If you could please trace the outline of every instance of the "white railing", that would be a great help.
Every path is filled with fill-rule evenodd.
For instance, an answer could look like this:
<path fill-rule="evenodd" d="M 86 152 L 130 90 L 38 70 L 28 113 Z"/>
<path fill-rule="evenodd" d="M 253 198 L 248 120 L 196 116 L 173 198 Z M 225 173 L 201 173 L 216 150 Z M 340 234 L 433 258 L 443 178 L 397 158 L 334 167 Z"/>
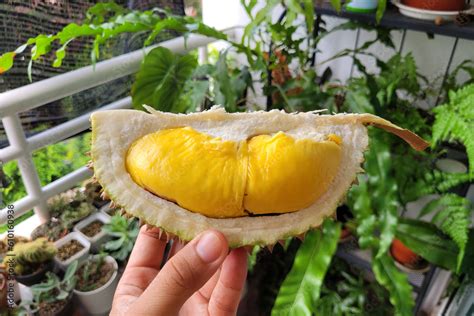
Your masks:
<path fill-rule="evenodd" d="M 27 192 L 27 196 L 15 202 L 4 201 L 13 205 L 15 217 L 20 216 L 32 208 L 44 223 L 49 217 L 46 203 L 47 199 L 74 186 L 79 182 L 91 177 L 91 171 L 83 167 L 43 187 L 41 186 L 36 168 L 32 158 L 32 152 L 43 147 L 56 143 L 85 130 L 90 127 L 89 120 L 90 113 L 86 114 L 28 138 L 25 135 L 18 114 L 45 104 L 134 73 L 138 70 L 141 62 L 146 53 L 156 46 L 146 48 L 119 56 L 96 64 L 95 67 L 89 66 L 31 84 L 0 94 L 0 116 L 9 142 L 9 146 L 0 150 L 0 163 L 16 160 Z M 180 37 L 160 43 L 159 45 L 179 53 L 204 46 L 216 40 L 200 35 L 190 35 L 185 42 L 184 38 Z M 130 97 L 126 97 L 103 107 L 98 110 L 129 108 L 132 103 Z M 7 208 L 0 210 L 0 224 L 7 222 Z M 234 34 L 233 29 L 225 31 L 230 37 Z"/>

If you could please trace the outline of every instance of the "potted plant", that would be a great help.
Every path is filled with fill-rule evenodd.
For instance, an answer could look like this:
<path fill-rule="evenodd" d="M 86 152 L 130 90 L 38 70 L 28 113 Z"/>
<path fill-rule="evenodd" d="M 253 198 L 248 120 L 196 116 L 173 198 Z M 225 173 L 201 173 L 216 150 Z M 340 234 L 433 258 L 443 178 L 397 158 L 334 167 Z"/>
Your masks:
<path fill-rule="evenodd" d="M 127 219 L 123 217 L 118 214 L 112 216 L 110 222 L 105 225 L 104 229 L 113 239 L 107 242 L 103 246 L 103 250 L 111 256 L 120 262 L 125 262 L 130 254 L 134 244 L 139 232 L 139 225 L 137 219 Z"/>
<path fill-rule="evenodd" d="M 31 239 L 36 240 L 34 239 L 41 238 L 47 238 L 48 240 L 53 242 L 65 236 L 69 232 L 67 228 L 62 221 L 54 217 L 53 217 L 47 222 L 42 224 L 34 229 L 31 234 Z"/>
<path fill-rule="evenodd" d="M 33 285 L 31 289 L 33 296 L 32 301 L 22 301 L 19 307 L 20 313 L 24 314 L 45 315 L 71 315 L 73 307 L 72 296 L 73 292 L 72 291 L 76 283 L 75 274 L 77 267 L 77 262 L 73 262 L 67 269 L 62 280 L 56 275 L 49 272 L 45 282 Z"/>
<path fill-rule="evenodd" d="M 466 8 L 466 0 L 402 0 L 402 3 L 409 6 L 421 9 L 433 11 L 460 11 Z"/>
<path fill-rule="evenodd" d="M 115 259 L 104 254 L 92 256 L 79 267 L 76 273 L 77 282 L 75 286 L 74 292 L 80 302 L 85 308 L 89 315 L 100 314 L 104 314 L 110 311 L 112 304 L 113 298 L 118 282 L 118 265 Z"/>
<path fill-rule="evenodd" d="M 28 242 L 30 240 L 26 238 L 21 236 L 15 236 L 14 238 L 10 239 L 7 237 L 3 238 L 5 239 L 0 240 L 0 260 L 1 262 L 7 253 L 9 248 L 12 247 L 17 244 L 20 243 Z"/>
<path fill-rule="evenodd" d="M 55 257 L 55 261 L 58 266 L 64 270 L 73 262 L 77 260 L 80 263 L 86 259 L 90 249 L 90 242 L 81 234 L 77 232 L 72 232 L 67 235 L 54 243 L 57 249 L 57 253 Z"/>
<path fill-rule="evenodd" d="M 48 202 L 48 206 L 51 217 L 49 221 L 35 228 L 31 234 L 32 239 L 35 239 L 39 237 L 46 237 L 53 242 L 65 236 L 72 228 L 74 224 L 86 217 L 97 209 L 89 202 L 87 200 L 86 196 L 81 191 L 74 189 L 65 192 L 55 197 L 51 198 Z"/>
<path fill-rule="evenodd" d="M 91 248 L 95 250 L 99 250 L 99 248 L 110 236 L 106 234 L 106 230 L 103 230 L 103 226 L 110 221 L 110 217 L 101 213 L 95 213 L 80 222 L 74 226 L 74 231 L 79 233 L 83 235 L 91 244 Z"/>
<path fill-rule="evenodd" d="M 17 281 L 27 286 L 30 286 L 41 281 L 44 277 L 47 271 L 51 271 L 54 266 L 53 259 L 56 253 L 56 249 L 53 244 L 44 238 L 40 238 L 33 241 L 24 243 L 19 243 L 14 246 L 11 256 L 6 256 L 3 261 L 4 265 L 8 267 L 13 266 L 16 276 Z"/>
<path fill-rule="evenodd" d="M 396 265 L 402 270 L 406 272 L 419 272 L 417 273 L 426 272 L 429 268 L 429 263 L 424 259 L 406 246 L 398 239 L 393 239 L 390 249 L 390 253 L 395 260 Z"/>

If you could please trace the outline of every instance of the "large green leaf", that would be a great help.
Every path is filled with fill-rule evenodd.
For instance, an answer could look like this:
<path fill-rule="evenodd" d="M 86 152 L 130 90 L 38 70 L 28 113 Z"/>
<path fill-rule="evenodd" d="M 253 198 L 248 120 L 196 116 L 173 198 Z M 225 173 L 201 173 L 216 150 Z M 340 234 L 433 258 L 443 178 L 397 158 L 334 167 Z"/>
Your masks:
<path fill-rule="evenodd" d="M 132 87 L 132 97 L 134 108 L 141 108 L 144 103 L 162 111 L 168 111 L 172 110 L 174 105 L 178 102 L 186 82 L 190 77 L 193 71 L 197 66 L 197 59 L 190 54 L 182 56 L 175 54 L 168 49 L 161 47 L 157 47 L 150 52 L 145 58 L 138 73 L 135 81 Z"/>
<path fill-rule="evenodd" d="M 407 275 L 399 271 L 394 264 L 393 259 L 386 254 L 381 255 L 383 256 L 373 257 L 372 268 L 378 282 L 386 288 L 390 295 L 390 301 L 395 308 L 397 315 L 413 315 L 413 310 L 414 302 L 412 294 L 412 288 L 408 282 Z"/>
<path fill-rule="evenodd" d="M 0 74 L 1 74 L 7 71 L 13 66 L 13 62 L 15 54 L 14 52 L 9 52 L 2 54 L 0 57 Z"/>
<path fill-rule="evenodd" d="M 453 271 L 457 271 L 457 260 L 459 253 L 459 249 L 454 241 L 450 239 L 439 229 L 435 225 L 418 220 L 410 219 L 400 219 L 396 231 L 396 236 L 404 244 L 413 251 L 432 263 Z"/>
<path fill-rule="evenodd" d="M 272 311 L 272 315 L 313 315 L 315 303 L 319 297 L 322 283 L 334 253 L 337 247 L 337 243 L 340 233 L 340 224 L 328 219 L 323 222 L 322 230 L 315 230 L 308 233 L 304 242 L 301 247 L 297 252 L 293 266 L 283 283 L 277 297 Z"/>

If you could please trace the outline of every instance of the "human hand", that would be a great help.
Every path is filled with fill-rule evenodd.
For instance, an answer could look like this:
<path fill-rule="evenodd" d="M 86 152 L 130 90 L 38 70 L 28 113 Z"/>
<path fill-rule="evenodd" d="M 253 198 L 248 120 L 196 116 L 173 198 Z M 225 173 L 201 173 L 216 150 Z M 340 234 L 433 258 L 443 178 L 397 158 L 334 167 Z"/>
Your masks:
<path fill-rule="evenodd" d="M 203 232 L 186 245 L 175 242 L 169 254 L 170 258 L 160 271 L 160 266 L 167 241 L 160 239 L 158 228 L 148 229 L 144 225 L 141 229 L 127 266 L 116 290 L 110 315 L 235 315 L 238 307 L 247 273 L 247 258 L 246 252 L 243 248 L 235 249 L 229 253 L 228 244 L 223 234 L 214 230 Z"/>

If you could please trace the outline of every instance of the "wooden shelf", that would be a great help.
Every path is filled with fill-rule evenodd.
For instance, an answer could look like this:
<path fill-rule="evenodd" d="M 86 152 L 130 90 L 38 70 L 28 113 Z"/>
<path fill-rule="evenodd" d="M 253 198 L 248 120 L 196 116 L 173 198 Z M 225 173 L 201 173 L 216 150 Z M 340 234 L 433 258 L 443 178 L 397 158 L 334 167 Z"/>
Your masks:
<path fill-rule="evenodd" d="M 474 21 L 465 26 L 460 27 L 453 22 L 448 22 L 444 25 L 438 26 L 432 21 L 425 21 L 407 17 L 399 13 L 398 8 L 391 5 L 389 5 L 379 25 L 390 28 L 411 30 L 425 32 L 431 35 L 436 34 L 453 37 L 456 37 L 470 40 L 474 40 Z M 316 13 L 323 15 L 334 16 L 371 24 L 375 24 L 375 14 L 368 14 L 348 12 L 344 9 L 339 13 L 335 11 L 329 3 L 324 3 L 321 5 L 316 7 Z"/>

